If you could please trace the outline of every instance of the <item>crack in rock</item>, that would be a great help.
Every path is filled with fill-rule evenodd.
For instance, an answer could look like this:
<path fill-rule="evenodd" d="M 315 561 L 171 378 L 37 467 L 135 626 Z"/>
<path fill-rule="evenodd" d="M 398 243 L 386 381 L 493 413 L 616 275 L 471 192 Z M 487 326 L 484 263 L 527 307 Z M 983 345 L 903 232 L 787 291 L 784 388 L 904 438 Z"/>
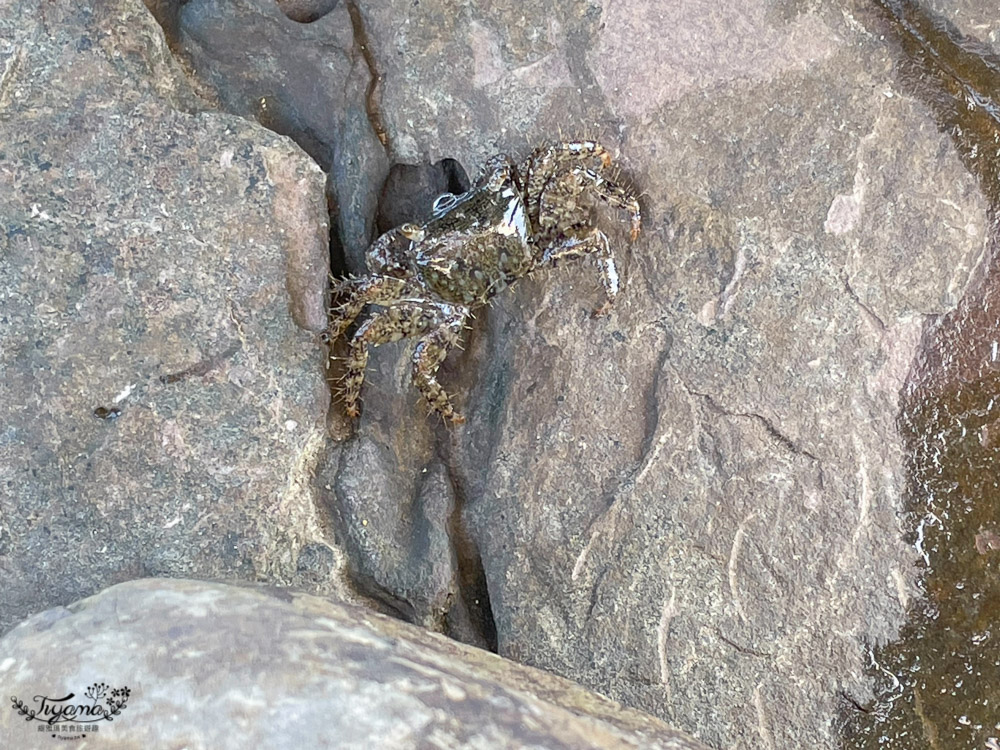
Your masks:
<path fill-rule="evenodd" d="M 382 116 L 379 104 L 379 88 L 382 78 L 378 70 L 361 11 L 356 0 L 348 0 L 346 4 L 353 30 L 355 45 L 360 52 L 370 75 L 370 79 L 365 94 L 365 103 L 366 115 L 373 130 L 382 145 L 389 154 L 392 150 L 389 133 Z"/>
<path fill-rule="evenodd" d="M 679 378 L 682 385 L 690 395 L 702 399 L 713 412 L 731 418 L 742 418 L 755 420 L 764 427 L 765 431 L 778 443 L 791 453 L 805 457 L 818 464 L 822 467 L 822 461 L 815 455 L 800 446 L 794 439 L 783 433 L 771 419 L 761 414 L 754 412 L 739 412 L 733 411 L 720 404 L 714 397 L 709 394 L 697 391 L 689 386 L 684 380 Z"/>

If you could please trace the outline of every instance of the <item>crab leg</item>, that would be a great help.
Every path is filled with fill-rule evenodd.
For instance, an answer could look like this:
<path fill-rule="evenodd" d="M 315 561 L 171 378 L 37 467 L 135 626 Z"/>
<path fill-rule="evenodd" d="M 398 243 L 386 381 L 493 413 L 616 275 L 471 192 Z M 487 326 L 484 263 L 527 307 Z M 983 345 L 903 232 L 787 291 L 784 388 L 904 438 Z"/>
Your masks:
<path fill-rule="evenodd" d="M 593 313 L 594 317 L 601 316 L 609 312 L 620 290 L 620 280 L 612 250 L 607 236 L 600 229 L 581 226 L 575 229 L 589 230 L 587 234 L 580 236 L 571 236 L 555 242 L 544 250 L 539 265 L 554 265 L 559 261 L 594 254 L 601 274 L 601 279 L 607 298 L 606 302 Z"/>
<path fill-rule="evenodd" d="M 406 267 L 405 257 L 406 251 L 403 246 L 408 248 L 412 242 L 420 242 L 424 236 L 423 228 L 414 224 L 403 224 L 384 233 L 374 241 L 366 252 L 366 265 L 372 274 L 393 275 L 392 271 L 405 271 Z"/>
<path fill-rule="evenodd" d="M 458 344 L 466 316 L 464 312 L 457 312 L 445 323 L 419 341 L 413 355 L 412 364 L 413 382 L 421 392 L 431 409 L 456 425 L 464 423 L 465 418 L 454 409 L 449 397 L 436 378 L 437 371 L 451 349 Z"/>
<path fill-rule="evenodd" d="M 631 240 L 635 241 L 639 234 L 641 226 L 641 213 L 637 197 L 629 190 L 619 185 L 607 177 L 589 168 L 578 166 L 570 170 L 583 185 L 585 190 L 590 189 L 601 199 L 613 207 L 625 210 L 630 216 L 630 232 Z"/>
<path fill-rule="evenodd" d="M 440 304 L 429 306 L 413 302 L 404 302 L 376 313 L 360 326 L 351 341 L 347 358 L 342 390 L 347 413 L 356 418 L 360 412 L 358 405 L 368 360 L 370 347 L 412 336 L 419 336 L 431 331 L 455 329 L 455 343 L 465 317 L 455 306 Z M 444 395 L 444 403 L 447 408 L 438 408 L 417 377 L 415 363 L 414 380 L 433 407 L 452 420 L 455 413 Z M 430 371 L 429 380 L 438 389 L 429 391 L 438 401 L 443 393 L 433 376 L 437 365 Z M 423 342 L 418 345 L 418 353 Z"/>
<path fill-rule="evenodd" d="M 476 182 L 477 187 L 489 189 L 494 192 L 498 191 L 504 183 L 510 179 L 510 173 L 513 166 L 509 157 L 505 154 L 497 154 L 486 161 Z"/>
<path fill-rule="evenodd" d="M 540 198 L 538 225 L 548 233 L 560 226 L 571 226 L 578 223 L 584 223 L 582 217 L 566 216 L 574 211 L 579 212 L 577 197 L 585 193 L 589 192 L 613 207 L 626 211 L 630 216 L 630 235 L 633 242 L 637 238 L 641 227 L 641 214 L 638 199 L 630 190 L 619 185 L 611 179 L 591 169 L 578 165 L 570 169 L 556 181 L 552 182 L 546 186 Z"/>
<path fill-rule="evenodd" d="M 330 325 L 325 333 L 331 342 L 340 337 L 357 317 L 366 304 L 387 305 L 404 297 L 421 294 L 408 281 L 390 276 L 371 276 L 360 278 L 353 278 L 334 280 L 334 296 L 340 296 L 347 293 L 347 299 L 330 310 Z"/>
<path fill-rule="evenodd" d="M 602 168 L 609 166 L 611 162 L 611 155 L 604 147 L 594 141 L 582 140 L 549 145 L 535 150 L 521 166 L 519 170 L 522 175 L 526 175 L 524 189 L 528 214 L 532 221 L 538 220 L 541 198 L 549 181 L 568 164 L 578 164 L 582 161 L 596 158 L 600 159 Z"/>

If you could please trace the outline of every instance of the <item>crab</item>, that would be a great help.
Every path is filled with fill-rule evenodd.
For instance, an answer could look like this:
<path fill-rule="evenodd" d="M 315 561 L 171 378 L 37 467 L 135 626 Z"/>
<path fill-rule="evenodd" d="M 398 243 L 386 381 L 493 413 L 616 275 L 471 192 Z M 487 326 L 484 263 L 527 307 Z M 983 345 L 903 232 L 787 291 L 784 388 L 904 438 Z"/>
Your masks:
<path fill-rule="evenodd" d="M 459 196 L 447 192 L 434 200 L 431 219 L 422 225 L 404 224 L 383 234 L 367 249 L 366 262 L 370 275 L 334 281 L 334 298 L 340 302 L 332 307 L 325 338 L 332 342 L 344 334 L 368 304 L 379 308 L 359 325 L 350 339 L 341 391 L 348 416 L 357 417 L 370 347 L 410 337 L 418 339 L 412 358 L 412 380 L 431 410 L 453 424 L 465 421 L 437 379 L 437 370 L 451 349 L 457 346 L 470 316 L 516 280 L 565 259 L 594 255 L 607 300 L 593 315 L 607 314 L 619 292 L 620 282 L 608 237 L 593 222 L 595 198 L 629 215 L 632 242 L 638 237 L 642 220 L 637 196 L 609 173 L 611 155 L 595 141 L 577 140 L 539 147 L 518 165 L 506 153 L 490 157 L 472 188 Z"/>

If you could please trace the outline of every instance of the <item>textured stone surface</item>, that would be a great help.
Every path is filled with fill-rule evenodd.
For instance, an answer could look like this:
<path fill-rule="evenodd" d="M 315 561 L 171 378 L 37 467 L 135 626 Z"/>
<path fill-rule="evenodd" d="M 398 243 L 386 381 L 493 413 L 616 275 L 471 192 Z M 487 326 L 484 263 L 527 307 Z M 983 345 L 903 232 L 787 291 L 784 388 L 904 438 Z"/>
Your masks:
<path fill-rule="evenodd" d="M 202 88 L 225 111 L 258 121 L 276 132 L 292 137 L 328 173 L 327 197 L 339 220 L 334 228 L 335 259 L 341 263 L 341 248 L 350 258 L 359 259 L 372 234 L 378 193 L 388 168 L 385 152 L 368 120 L 369 87 L 373 76 L 366 62 L 363 29 L 357 28 L 352 4 L 323 1 L 276 3 L 271 0 L 192 0 L 184 3 L 146 0 L 166 31 L 170 42 Z"/>
<path fill-rule="evenodd" d="M 948 312 L 960 301 L 986 249 L 986 203 L 926 107 L 894 83 L 892 50 L 865 28 L 866 5 L 835 12 L 760 1 L 731 7 L 694 2 L 666 10 L 661 3 L 566 2 L 452 7 L 446 3 L 388 4 L 362 9 L 383 82 L 382 110 L 399 153 L 415 160 L 454 156 L 471 172 L 495 149 L 523 154 L 528 145 L 562 134 L 595 133 L 612 145 L 645 198 L 645 235 L 623 258 L 626 289 L 609 319 L 589 319 L 601 295 L 594 268 L 582 263 L 521 284 L 478 320 L 465 354 L 453 360 L 444 382 L 464 398 L 468 424 L 451 432 L 425 419 L 407 382 L 407 358 L 388 346 L 373 358 L 358 435 L 320 463 L 320 475 L 359 580 L 407 616 L 476 642 L 495 642 L 501 654 L 563 674 L 675 723 L 717 748 L 833 747 L 837 714 L 873 696 L 867 646 L 894 638 L 915 593 L 915 551 L 901 539 L 906 481 L 899 396 L 929 317 Z"/>
<path fill-rule="evenodd" d="M 14 323 L 4 365 L 0 566 L 9 618 L 139 575 L 229 575 L 336 589 L 342 547 L 353 587 L 402 617 L 572 678 L 725 748 L 832 747 L 835 715 L 872 697 L 869 647 L 893 639 L 915 594 L 914 550 L 901 540 L 906 472 L 899 399 L 928 325 L 960 306 L 987 253 L 987 206 L 938 121 L 901 81 L 867 3 L 824 4 L 558 0 L 547 2 L 338 4 L 313 24 L 296 24 L 271 2 L 149 2 L 199 87 L 222 107 L 291 135 L 331 174 L 326 186 L 345 265 L 355 272 L 376 219 L 390 224 L 420 210 L 459 170 L 395 170 L 377 214 L 375 202 L 390 161 L 433 163 L 455 157 L 471 175 L 497 149 L 519 154 L 560 134 L 594 136 L 608 144 L 644 196 L 645 233 L 634 248 L 621 247 L 625 292 L 609 318 L 589 319 L 602 296 L 593 267 L 573 264 L 520 284 L 477 319 L 466 348 L 442 369 L 470 421 L 454 431 L 427 419 L 412 387 L 403 346 L 383 347 L 372 357 L 362 419 L 351 439 L 329 446 L 321 427 L 327 404 L 311 330 L 322 326 L 323 214 L 318 175 L 288 143 L 232 118 L 200 113 L 147 19 L 126 3 L 35 14 L 7 0 L 0 19 L 0 178 L 14 199 L 3 206 L 4 318 Z M 968 338 L 944 336 L 932 356 L 949 361 Z M 91 417 L 94 406 L 112 407 L 125 386 L 116 422 Z M 965 2 L 944 11 L 963 27 Z M 334 409 L 330 432 L 348 434 Z"/>
<path fill-rule="evenodd" d="M 989 0 L 930 0 L 926 4 L 927 9 L 952 23 L 964 34 L 989 46 L 995 54 L 1000 53 L 1000 18 L 997 14 L 996 6 Z"/>
<path fill-rule="evenodd" d="M 148 11 L 137 1 L 55 6 L 40 14 L 31 3 L 5 1 L 0 6 L 0 318 L 3 328 L 0 373 L 0 631 L 32 612 L 79 598 L 118 581 L 146 575 L 228 577 L 286 582 L 309 578 L 317 590 L 336 588 L 340 558 L 315 509 L 311 473 L 325 440 L 324 418 L 329 399 L 316 332 L 326 325 L 323 295 L 328 264 L 323 174 L 293 142 L 236 117 L 201 111 Z"/>
<path fill-rule="evenodd" d="M 990 632 L 1000 613 L 1000 581 L 997 548 L 1000 508 L 996 469 L 1000 446 L 996 438 L 1000 411 L 997 331 L 1000 324 L 1000 262 L 996 218 L 1000 202 L 1000 155 L 996 150 L 1000 129 L 994 103 L 1000 91 L 999 59 L 980 42 L 988 37 L 975 17 L 996 19 L 984 3 L 933 4 L 943 17 L 915 4 L 885 1 L 878 28 L 898 48 L 900 81 L 933 111 L 941 131 L 949 134 L 989 202 L 990 228 L 986 257 L 956 308 L 930 320 L 924 331 L 920 354 L 904 388 L 900 424 L 905 436 L 910 493 L 907 526 L 920 554 L 925 598 L 914 606 L 902 639 L 874 650 L 872 658 L 882 674 L 880 700 L 866 712 L 855 712 L 847 727 L 845 748 L 864 750 L 885 747 L 979 748 L 996 746 L 1000 739 L 995 713 L 1000 670 Z"/>
<path fill-rule="evenodd" d="M 38 614 L 0 639 L 0 678 L 6 702 L 14 695 L 36 710 L 35 695 L 82 695 L 94 681 L 130 689 L 128 703 L 111 724 L 102 721 L 96 740 L 102 748 L 186 747 L 191 750 L 257 747 L 277 750 L 299 748 L 501 748 L 702 750 L 706 747 L 674 731 L 658 720 L 624 708 L 566 681 L 379 615 L 307 595 L 188 581 L 142 580 L 116 586 L 86 600 Z M 7 706 L 0 714 L 0 737 L 5 747 L 50 747 L 52 740 Z"/>

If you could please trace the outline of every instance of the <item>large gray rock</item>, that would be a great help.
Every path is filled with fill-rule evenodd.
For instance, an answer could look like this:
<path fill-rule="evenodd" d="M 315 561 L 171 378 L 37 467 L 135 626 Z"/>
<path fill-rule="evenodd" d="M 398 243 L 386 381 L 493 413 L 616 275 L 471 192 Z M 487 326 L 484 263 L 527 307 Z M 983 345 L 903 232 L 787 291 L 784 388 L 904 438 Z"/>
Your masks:
<path fill-rule="evenodd" d="M 869 647 L 896 637 L 916 587 L 916 551 L 903 541 L 904 493 L 908 480 L 899 428 L 900 396 L 927 322 L 955 308 L 986 253 L 986 204 L 951 143 L 923 104 L 894 82 L 892 51 L 848 9 L 796 11 L 764 0 L 744 4 L 532 2 L 452 13 L 448 4 L 431 1 L 365 7 L 366 26 L 385 81 L 382 106 L 394 143 L 414 160 L 456 156 L 470 171 L 496 149 L 523 154 L 529 145 L 562 134 L 603 132 L 645 197 L 645 235 L 624 256 L 626 290 L 610 318 L 590 320 L 601 294 L 594 269 L 583 263 L 521 284 L 480 317 L 465 354 L 452 362 L 445 384 L 463 397 L 468 424 L 450 432 L 425 419 L 407 382 L 407 358 L 387 346 L 374 358 L 358 435 L 320 463 L 320 475 L 359 580 L 409 617 L 476 642 L 495 642 L 500 654 L 557 672 L 675 723 L 715 747 L 833 747 L 836 715 L 873 697 Z"/>
<path fill-rule="evenodd" d="M 61 697 L 74 693 L 73 703 L 90 704 L 84 694 L 94 682 L 129 691 L 125 705 L 111 723 L 98 721 L 97 744 L 115 750 L 184 746 L 190 750 L 336 748 L 385 748 L 444 747 L 459 750 L 484 748 L 706 750 L 705 746 L 653 719 L 589 692 L 572 683 L 386 617 L 303 594 L 189 581 L 142 580 L 116 586 L 88 599 L 34 616 L 0 639 L 0 677 L 5 701 L 20 700 L 28 712 L 41 708 L 37 696 Z M 37 731 L 41 721 L 28 721 L 9 704 L 0 713 L 0 739 L 7 748 L 51 747 L 50 733 L 74 738 L 91 729 Z"/>
<path fill-rule="evenodd" d="M 326 440 L 324 418 L 329 398 L 316 331 L 323 329 L 328 235 L 323 173 L 293 142 L 239 118 L 200 110 L 155 23 L 141 3 L 60 4 L 41 14 L 32 3 L 6 0 L 0 3 L 0 315 L 3 327 L 0 390 L 0 631 L 30 613 L 71 601 L 122 580 L 149 575 L 224 577 L 303 583 L 325 591 L 339 588 L 340 557 L 315 505 L 312 472 Z"/>

